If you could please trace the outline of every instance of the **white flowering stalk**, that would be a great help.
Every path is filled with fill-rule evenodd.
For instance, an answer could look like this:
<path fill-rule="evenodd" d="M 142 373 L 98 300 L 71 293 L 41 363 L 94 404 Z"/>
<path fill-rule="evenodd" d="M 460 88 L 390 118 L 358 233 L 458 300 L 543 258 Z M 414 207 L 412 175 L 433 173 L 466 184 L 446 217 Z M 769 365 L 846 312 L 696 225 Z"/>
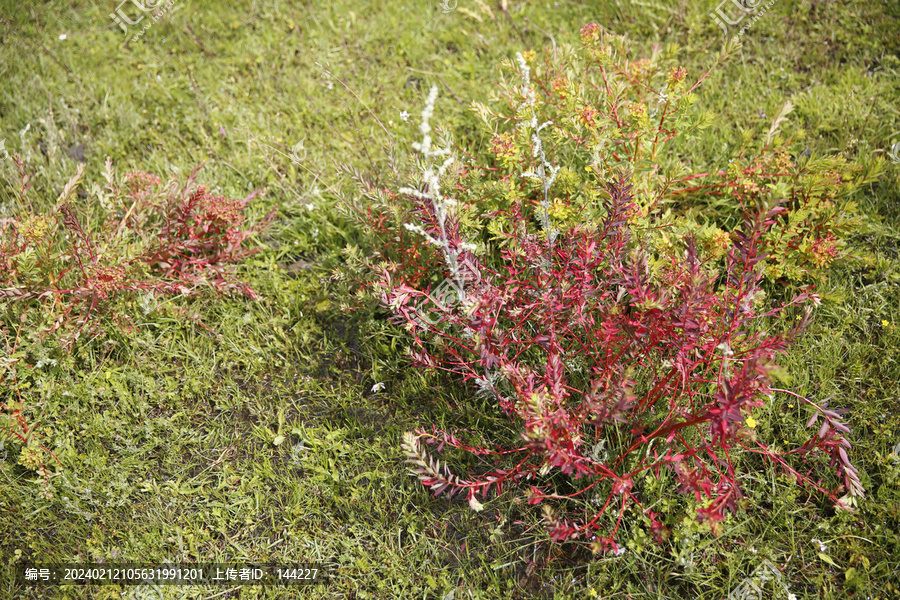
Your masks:
<path fill-rule="evenodd" d="M 547 234 L 550 245 L 551 254 L 554 240 L 558 234 L 558 230 L 551 230 L 549 216 L 549 191 L 554 182 L 560 167 L 553 165 L 547 160 L 540 135 L 541 130 L 552 124 L 550 120 L 539 125 L 535 109 L 536 97 L 530 81 L 530 68 L 521 53 L 517 53 L 516 56 L 523 80 L 523 92 L 526 98 L 523 108 L 528 108 L 531 112 L 531 120 L 523 123 L 521 127 L 530 127 L 532 131 L 533 152 L 532 157 L 538 159 L 538 165 L 536 171 L 523 173 L 522 176 L 539 179 L 543 187 L 543 199 L 541 203 L 542 212 L 541 216 L 543 229 Z"/>
<path fill-rule="evenodd" d="M 432 149 L 431 127 L 429 123 L 433 113 L 438 91 L 437 86 L 432 86 L 422 113 L 422 119 L 419 129 L 422 134 L 422 141 L 413 143 L 414 148 L 422 153 L 426 163 L 423 179 L 426 187 L 424 192 L 410 188 L 401 188 L 399 192 L 430 202 L 440 231 L 440 237 L 436 238 L 428 233 L 420 226 L 409 224 L 404 225 L 408 230 L 418 232 L 430 243 L 440 248 L 451 276 L 456 285 L 459 300 L 465 303 L 465 293 L 459 261 L 459 250 L 448 239 L 446 227 L 448 208 L 456 205 L 456 201 L 443 195 L 441 191 L 440 180 L 454 160 L 449 147 L 438 149 Z M 434 158 L 446 157 L 441 165 L 435 170 Z M 464 244 L 462 250 L 474 250 L 474 246 Z"/>
<path fill-rule="evenodd" d="M 480 276 L 477 267 L 470 260 L 461 265 L 461 253 L 466 252 L 474 252 L 477 248 L 472 244 L 462 242 L 458 239 L 451 243 L 447 230 L 447 221 L 452 207 L 456 206 L 457 202 L 442 193 L 440 180 L 454 160 L 449 147 L 438 149 L 432 148 L 431 128 L 429 121 L 433 114 L 438 92 L 437 86 L 432 86 L 422 113 L 422 120 L 419 128 L 422 135 L 422 141 L 413 143 L 413 148 L 422 153 L 426 165 L 423 175 L 425 191 L 405 187 L 399 189 L 401 193 L 410 195 L 433 207 L 431 211 L 438 225 L 438 238 L 431 234 L 419 225 L 403 224 L 406 229 L 420 234 L 430 243 L 440 248 L 456 289 L 455 300 L 461 305 L 465 305 L 467 301 L 466 295 L 464 269 L 477 280 Z M 495 369 L 486 369 L 484 377 L 475 379 L 479 393 L 494 397 L 504 403 L 504 398 L 497 389 L 502 377 Z M 475 331 L 462 319 L 459 324 L 462 328 L 462 337 L 470 338 Z M 434 326 L 438 326 L 437 322 L 428 319 L 426 315 L 422 315 L 422 320 Z M 440 165 L 435 169 L 435 159 L 446 157 Z M 436 299 L 440 304 L 446 295 L 442 294 Z"/>

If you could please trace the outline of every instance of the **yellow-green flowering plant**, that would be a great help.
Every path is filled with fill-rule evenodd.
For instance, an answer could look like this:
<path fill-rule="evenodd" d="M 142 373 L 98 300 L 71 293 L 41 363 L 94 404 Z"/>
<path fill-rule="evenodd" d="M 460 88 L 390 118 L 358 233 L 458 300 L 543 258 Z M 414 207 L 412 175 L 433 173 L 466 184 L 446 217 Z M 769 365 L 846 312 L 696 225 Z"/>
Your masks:
<path fill-rule="evenodd" d="M 796 283 L 819 280 L 832 262 L 847 254 L 845 240 L 859 224 L 855 204 L 846 197 L 881 174 L 881 159 L 863 165 L 849 164 L 843 156 L 810 157 L 791 154 L 792 141 L 783 139 L 778 131 L 792 109 L 788 102 L 764 135 L 745 134 L 737 154 L 719 170 L 692 174 L 679 160 L 680 152 L 694 133 L 707 127 L 716 116 L 696 110 L 697 92 L 710 71 L 694 77 L 680 64 L 678 46 L 654 47 L 649 56 L 640 57 L 626 37 L 604 35 L 599 25 L 590 24 L 581 29 L 581 45 L 564 45 L 539 52 L 523 52 L 520 59 L 501 62 L 498 90 L 488 103 L 471 103 L 489 142 L 487 150 L 451 173 L 453 186 L 463 192 L 462 224 L 478 233 L 478 240 L 499 249 L 513 243 L 510 206 L 527 218 L 540 219 L 542 202 L 548 204 L 549 222 L 546 231 L 566 231 L 603 218 L 602 189 L 620 171 L 630 172 L 635 206 L 630 222 L 646 230 L 656 251 L 655 262 L 666 261 L 667 240 L 695 232 L 720 265 L 730 236 L 739 226 L 745 213 L 781 206 L 786 209 L 760 241 L 762 251 L 770 257 L 764 273 L 769 280 L 785 278 Z M 546 191 L 535 178 L 521 175 L 543 167 L 533 141 L 539 130 L 545 152 L 552 151 L 556 170 Z M 471 148 L 457 148 L 458 155 L 473 154 Z"/>

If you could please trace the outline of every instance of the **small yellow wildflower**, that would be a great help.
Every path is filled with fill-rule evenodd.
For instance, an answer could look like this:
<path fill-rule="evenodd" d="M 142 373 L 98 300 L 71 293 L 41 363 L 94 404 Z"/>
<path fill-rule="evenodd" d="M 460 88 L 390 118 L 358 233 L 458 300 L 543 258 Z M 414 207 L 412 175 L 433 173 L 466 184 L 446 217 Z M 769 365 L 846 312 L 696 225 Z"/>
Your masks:
<path fill-rule="evenodd" d="M 890 324 L 890 322 L 886 320 L 882 320 L 881 324 L 882 324 L 883 327 L 888 327 Z"/>
<path fill-rule="evenodd" d="M 594 597 L 595 597 L 598 595 L 595 589 L 593 588 L 592 587 L 589 591 L 589 596 Z"/>
<path fill-rule="evenodd" d="M 746 425 L 751 428 L 755 428 L 756 427 L 758 423 L 757 422 L 752 416 L 748 416 L 745 421 Z"/>
<path fill-rule="evenodd" d="M 41 215 L 30 215 L 23 218 L 18 224 L 19 233 L 30 243 L 34 243 L 44 238 L 49 231 L 50 223 L 48 219 Z"/>
<path fill-rule="evenodd" d="M 515 163 L 518 152 L 514 135 L 511 133 L 506 133 L 495 136 L 491 141 L 491 152 L 506 166 L 510 166 Z"/>
<path fill-rule="evenodd" d="M 680 83 L 684 79 L 687 74 L 687 70 L 683 67 L 672 67 L 669 71 L 667 75 L 667 83 L 670 85 L 674 85 Z"/>
<path fill-rule="evenodd" d="M 642 103 L 630 102 L 627 105 L 629 113 L 629 117 L 638 122 L 643 122 L 648 119 L 647 110 L 646 106 Z"/>
<path fill-rule="evenodd" d="M 21 449 L 18 461 L 19 464 L 30 470 L 37 471 L 42 465 L 42 453 L 36 444 L 30 444 Z"/>

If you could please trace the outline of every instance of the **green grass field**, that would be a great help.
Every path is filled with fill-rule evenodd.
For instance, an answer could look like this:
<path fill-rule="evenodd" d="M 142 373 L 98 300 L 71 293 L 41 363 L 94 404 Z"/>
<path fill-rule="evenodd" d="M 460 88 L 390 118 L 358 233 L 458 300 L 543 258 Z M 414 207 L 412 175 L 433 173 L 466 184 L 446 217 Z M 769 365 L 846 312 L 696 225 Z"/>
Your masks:
<path fill-rule="evenodd" d="M 849 409 L 853 460 L 868 494 L 855 513 L 836 512 L 825 500 L 761 463 L 746 479 L 750 508 L 726 521 L 724 534 L 716 538 L 687 519 L 675 531 L 677 542 L 662 547 L 634 538 L 622 556 L 593 558 L 584 544 L 553 544 L 539 525 L 540 512 L 505 494 L 474 513 L 464 501 L 435 498 L 409 474 L 399 445 L 403 431 L 432 425 L 489 432 L 502 425 L 464 386 L 408 368 L 404 337 L 377 312 L 345 311 L 347 288 L 330 277 L 346 249 L 366 243 L 339 207 L 354 190 L 351 173 L 391 188 L 389 151 L 405 157 L 418 137 L 418 117 L 431 84 L 441 87 L 434 119 L 473 144 L 471 101 L 488 99 L 499 61 L 525 49 L 578 43 L 578 28 L 594 21 L 643 45 L 678 43 L 691 74 L 708 69 L 724 42 L 710 2 L 532 1 L 441 3 L 437 0 L 300 2 L 176 0 L 138 39 L 129 42 L 110 16 L 113 1 L 1 2 L 0 11 L 0 158 L 5 181 L 0 192 L 0 218 L 16 214 L 9 154 L 18 152 L 35 173 L 33 196 L 50 207 L 81 161 L 86 163 L 86 183 L 99 182 L 107 155 L 120 173 L 135 170 L 185 176 L 202 161 L 201 181 L 228 198 L 265 190 L 248 208 L 252 220 L 277 208 L 276 221 L 253 242 L 261 248 L 238 272 L 262 296 L 133 297 L 117 305 L 134 323 L 65 354 L 49 340 L 20 332 L 34 365 L 28 385 L 0 379 L 0 402 L 21 400 L 37 441 L 51 450 L 49 495 L 43 474 L 19 464 L 20 443 L 8 436 L 0 453 L 0 585 L 0 598 L 137 598 L 134 587 L 25 587 L 11 575 L 21 562 L 317 563 L 329 582 L 293 589 L 245 586 L 166 587 L 163 598 L 388 598 L 452 600 L 506 598 L 725 598 L 766 559 L 782 570 L 784 587 L 797 598 L 900 598 L 900 158 L 888 156 L 900 134 L 900 4 L 887 0 L 779 0 L 743 34 L 741 49 L 713 71 L 699 92 L 698 109 L 716 112 L 714 124 L 680 152 L 694 172 L 720 167 L 745 130 L 767 128 L 787 99 L 796 106 L 782 130 L 815 153 L 839 153 L 859 163 L 887 157 L 885 175 L 853 197 L 865 219 L 851 242 L 864 259 L 837 264 L 818 291 L 825 297 L 809 333 L 786 359 L 791 389 Z M 760 414 L 759 435 L 785 446 L 803 443 L 805 414 L 794 405 L 773 403 Z M 15 339 L 22 305 L 0 297 L 5 348 Z"/>

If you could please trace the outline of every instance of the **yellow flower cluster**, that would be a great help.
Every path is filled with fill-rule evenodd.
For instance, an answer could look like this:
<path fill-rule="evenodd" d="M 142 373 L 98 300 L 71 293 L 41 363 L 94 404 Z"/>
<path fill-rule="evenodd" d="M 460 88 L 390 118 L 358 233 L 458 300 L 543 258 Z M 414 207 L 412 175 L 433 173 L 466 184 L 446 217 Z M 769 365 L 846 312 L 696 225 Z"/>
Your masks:
<path fill-rule="evenodd" d="M 726 253 L 731 244 L 731 238 L 728 233 L 718 228 L 714 228 L 711 233 L 704 240 L 706 248 L 712 255 L 714 259 L 719 259 Z"/>
<path fill-rule="evenodd" d="M 685 78 L 687 74 L 687 70 L 683 67 L 679 66 L 680 67 L 672 67 L 669 71 L 666 78 L 667 83 L 670 87 L 674 87 L 681 83 Z"/>
<path fill-rule="evenodd" d="M 754 194 L 759 192 L 759 188 L 755 181 L 745 178 L 738 178 L 732 185 L 733 189 L 746 194 Z"/>
<path fill-rule="evenodd" d="M 518 153 L 514 135 L 510 133 L 496 135 L 491 141 L 491 152 L 498 158 L 500 162 L 506 166 L 510 166 L 514 163 Z"/>
<path fill-rule="evenodd" d="M 22 448 L 18 460 L 19 464 L 28 469 L 37 471 L 42 464 L 41 449 L 32 443 Z"/>
<path fill-rule="evenodd" d="M 591 23 L 582 27 L 581 32 L 582 43 L 586 46 L 592 46 L 599 42 L 601 33 L 599 25 L 596 23 Z"/>
<path fill-rule="evenodd" d="M 569 94 L 569 80 L 565 77 L 559 77 L 554 79 L 552 83 L 554 93 L 558 95 L 560 99 L 565 99 Z"/>
<path fill-rule="evenodd" d="M 29 243 L 34 243 L 44 238 L 48 233 L 50 224 L 48 219 L 42 215 L 28 215 L 18 223 L 18 231 Z"/>
<path fill-rule="evenodd" d="M 628 118 L 638 125 L 643 126 L 649 124 L 649 118 L 646 105 L 636 102 L 630 102 L 627 104 L 628 114 Z"/>
<path fill-rule="evenodd" d="M 629 72 L 634 78 L 640 79 L 651 72 L 651 61 L 647 57 L 633 62 L 629 66 Z"/>

